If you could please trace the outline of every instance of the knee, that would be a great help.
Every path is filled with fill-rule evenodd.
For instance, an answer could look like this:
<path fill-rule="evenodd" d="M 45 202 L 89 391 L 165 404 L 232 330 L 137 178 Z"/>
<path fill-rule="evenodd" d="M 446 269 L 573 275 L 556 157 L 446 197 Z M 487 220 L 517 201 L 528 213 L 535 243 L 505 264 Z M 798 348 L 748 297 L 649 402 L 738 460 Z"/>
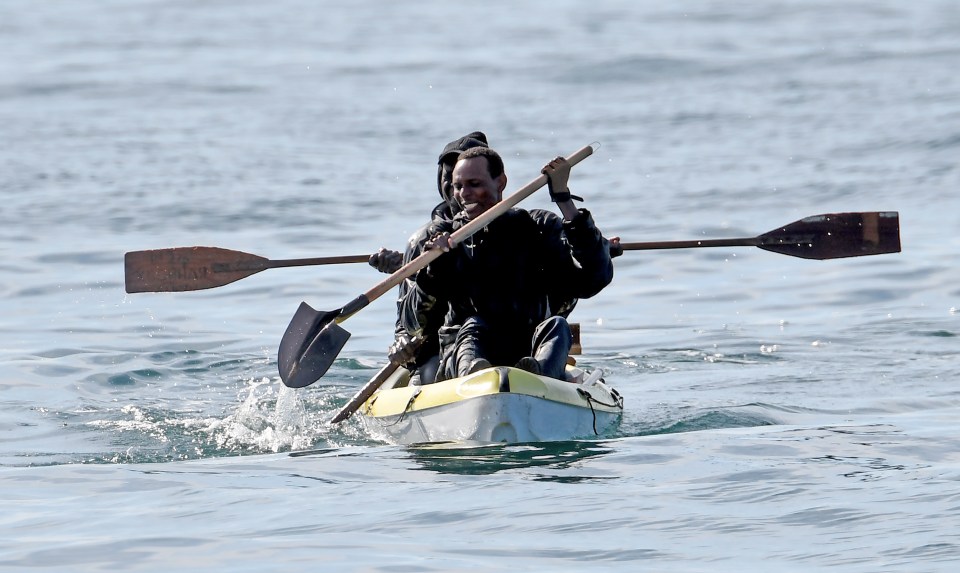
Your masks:
<path fill-rule="evenodd" d="M 538 331 L 543 334 L 548 334 L 556 336 L 564 336 L 570 338 L 572 338 L 571 328 L 568 321 L 564 317 L 558 316 L 553 316 L 542 322 L 538 327 Z"/>
<path fill-rule="evenodd" d="M 487 324 L 483 319 L 477 316 L 472 316 L 463 321 L 458 333 L 458 338 L 462 339 L 466 336 L 474 337 L 483 335 L 488 329 Z"/>

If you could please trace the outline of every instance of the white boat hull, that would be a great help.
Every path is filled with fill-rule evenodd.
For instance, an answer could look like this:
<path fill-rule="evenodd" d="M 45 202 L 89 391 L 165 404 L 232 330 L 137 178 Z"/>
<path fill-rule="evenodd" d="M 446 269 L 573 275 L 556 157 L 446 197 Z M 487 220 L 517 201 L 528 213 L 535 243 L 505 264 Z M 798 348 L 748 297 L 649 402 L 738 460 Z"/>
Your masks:
<path fill-rule="evenodd" d="M 515 368 L 495 367 L 465 377 L 423 386 L 405 386 L 403 377 L 389 381 L 361 407 L 360 412 L 368 430 L 394 443 L 405 444 L 437 442 L 506 443 L 557 441 L 593 437 L 607 433 L 619 423 L 623 407 L 621 397 L 601 380 L 586 384 L 575 383 L 538 376 Z"/>

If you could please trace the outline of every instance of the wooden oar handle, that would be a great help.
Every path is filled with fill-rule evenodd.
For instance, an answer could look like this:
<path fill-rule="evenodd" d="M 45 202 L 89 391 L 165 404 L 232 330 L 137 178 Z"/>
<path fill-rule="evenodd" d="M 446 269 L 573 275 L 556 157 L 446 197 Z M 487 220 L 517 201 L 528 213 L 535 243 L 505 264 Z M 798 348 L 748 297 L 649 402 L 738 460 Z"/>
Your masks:
<path fill-rule="evenodd" d="M 678 249 L 689 248 L 718 247 L 747 246 L 758 246 L 760 242 L 759 238 L 754 237 L 752 238 L 712 239 L 669 241 L 643 242 L 620 243 L 620 248 L 625 251 L 634 250 Z"/>
<path fill-rule="evenodd" d="M 459 244 L 474 234 L 537 190 L 547 184 L 548 179 L 546 175 L 541 175 L 490 209 L 451 234 L 450 240 L 452 246 Z M 396 271 L 392 275 L 373 287 L 361 296 L 366 299 L 366 304 L 357 308 L 351 308 L 351 314 L 390 290 L 440 256 L 444 252 L 439 249 L 431 249 L 423 253 Z M 577 164 L 592 154 L 594 150 L 593 145 L 588 145 L 568 156 L 567 160 L 572 166 Z M 343 313 L 339 319 L 345 319 L 349 314 Z"/>
<path fill-rule="evenodd" d="M 378 389 L 401 366 L 395 362 L 389 362 L 367 383 L 329 420 L 328 424 L 336 424 L 347 419 Z"/>
<path fill-rule="evenodd" d="M 401 366 L 397 359 L 392 356 L 389 362 L 349 400 L 333 418 L 329 422 L 329 424 L 336 424 L 348 418 L 382 386 L 385 381 L 392 376 L 397 369 Z M 404 351 L 413 351 L 423 344 L 423 338 L 415 338 L 405 345 Z"/>
<path fill-rule="evenodd" d="M 342 256 L 321 257 L 294 259 L 271 260 L 266 263 L 267 268 L 277 268 L 305 266 L 350 263 L 364 263 L 368 262 L 371 255 L 344 255 Z"/>

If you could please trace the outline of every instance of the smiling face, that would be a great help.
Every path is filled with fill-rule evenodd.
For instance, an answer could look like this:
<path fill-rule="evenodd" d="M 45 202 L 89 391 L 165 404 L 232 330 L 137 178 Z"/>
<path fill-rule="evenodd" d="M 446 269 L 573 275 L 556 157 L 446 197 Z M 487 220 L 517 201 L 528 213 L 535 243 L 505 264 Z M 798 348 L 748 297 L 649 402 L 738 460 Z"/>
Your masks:
<path fill-rule="evenodd" d="M 487 158 L 482 156 L 463 159 L 458 161 L 453 171 L 453 185 L 454 197 L 464 210 L 469 220 L 473 220 L 500 202 L 506 183 L 506 176 L 502 174 L 495 178 L 491 176 Z"/>

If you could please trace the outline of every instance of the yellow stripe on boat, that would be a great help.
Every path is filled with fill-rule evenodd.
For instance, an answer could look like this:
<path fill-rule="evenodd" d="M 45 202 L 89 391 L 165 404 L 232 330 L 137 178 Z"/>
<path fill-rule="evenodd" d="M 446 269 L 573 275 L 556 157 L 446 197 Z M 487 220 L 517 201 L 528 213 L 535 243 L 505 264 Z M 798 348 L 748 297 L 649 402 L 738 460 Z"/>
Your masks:
<path fill-rule="evenodd" d="M 422 386 L 404 386 L 399 388 L 383 389 L 371 397 L 362 407 L 362 414 L 378 418 L 425 410 L 459 402 L 472 398 L 506 393 L 531 396 L 562 404 L 608 412 L 621 412 L 623 407 L 610 394 L 605 386 L 597 385 L 585 388 L 578 384 L 537 375 L 516 368 L 502 367 L 493 367 L 468 376 Z M 507 376 L 507 385 L 503 384 L 502 376 Z"/>

